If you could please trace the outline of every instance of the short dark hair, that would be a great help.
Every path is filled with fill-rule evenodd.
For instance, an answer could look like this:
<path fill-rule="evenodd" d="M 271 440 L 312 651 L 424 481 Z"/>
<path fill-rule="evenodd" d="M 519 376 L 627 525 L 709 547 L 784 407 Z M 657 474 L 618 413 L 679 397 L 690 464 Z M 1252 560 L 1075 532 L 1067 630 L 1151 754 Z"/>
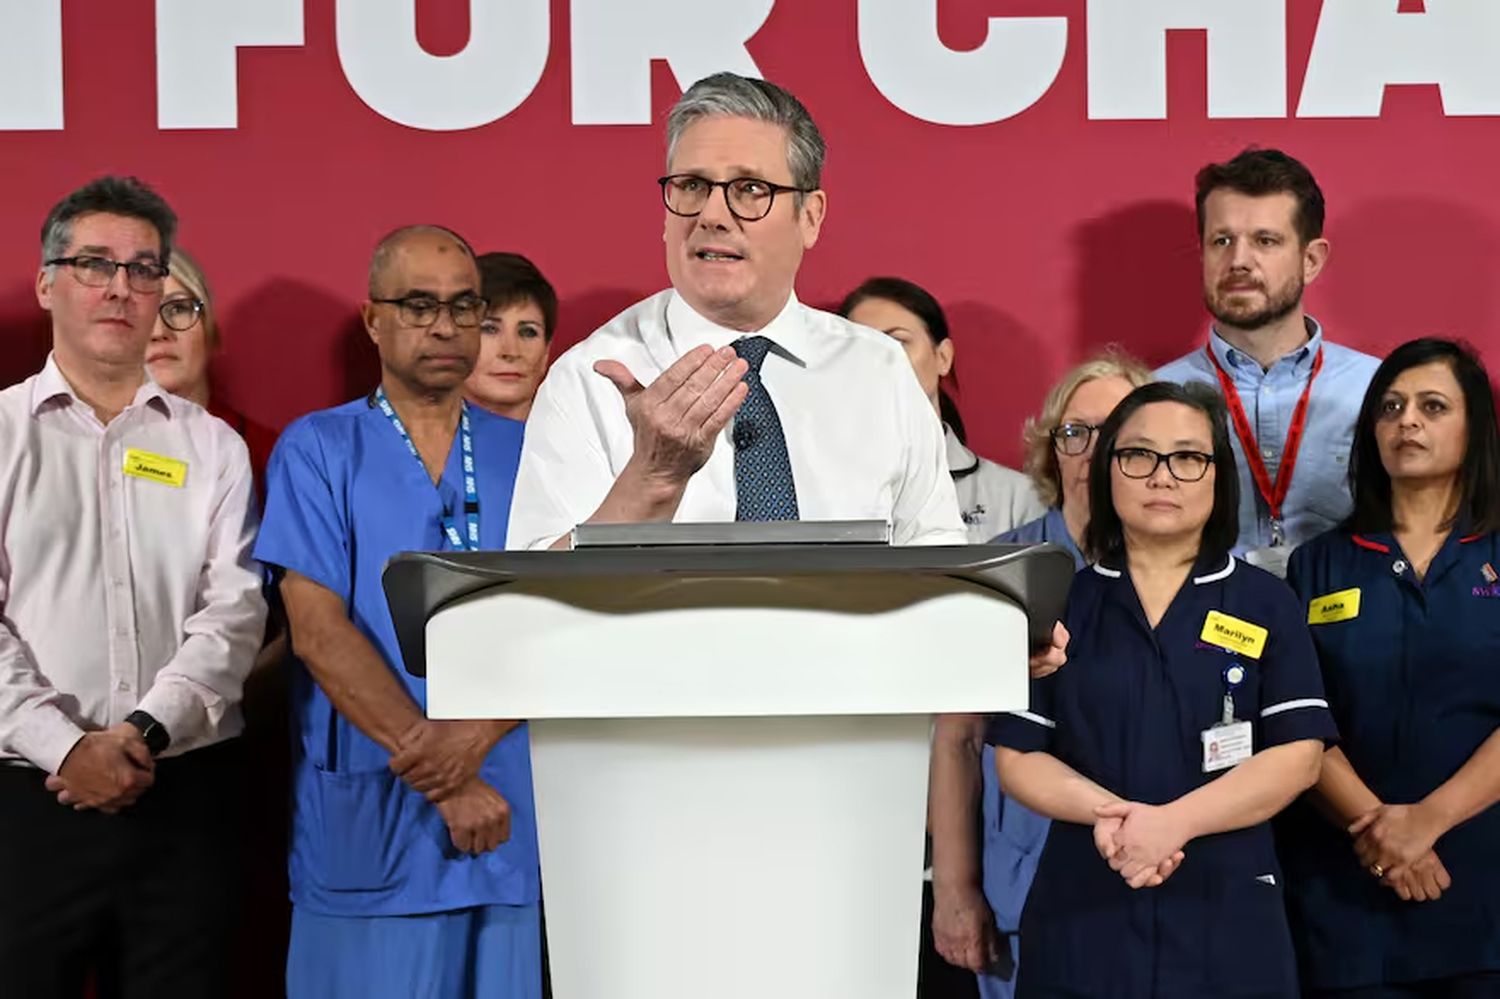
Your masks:
<path fill-rule="evenodd" d="M 542 311 L 544 322 L 544 338 L 550 342 L 555 331 L 558 317 L 558 298 L 554 287 L 528 258 L 518 253 L 506 252 L 490 252 L 479 256 L 477 260 L 481 281 L 481 293 L 492 310 L 532 301 Z"/>
<path fill-rule="evenodd" d="M 1202 168 L 1196 176 L 1196 209 L 1200 240 L 1204 235 L 1206 199 L 1214 190 L 1227 189 L 1254 197 L 1285 193 L 1293 195 L 1297 203 L 1294 225 L 1303 246 L 1323 235 L 1326 211 L 1324 196 L 1312 173 L 1304 164 L 1281 150 L 1249 147 L 1225 163 L 1212 163 Z"/>
<path fill-rule="evenodd" d="M 41 228 L 42 262 L 64 256 L 72 239 L 72 223 L 84 215 L 104 213 L 145 221 L 155 228 L 161 244 L 160 264 L 169 265 L 178 222 L 176 215 L 164 199 L 138 178 L 106 175 L 89 182 L 68 194 L 51 208 Z"/>
<path fill-rule="evenodd" d="M 1389 531 L 1392 527 L 1391 480 L 1381 458 L 1374 433 L 1384 396 L 1398 376 L 1408 369 L 1437 361 L 1448 364 L 1463 392 L 1468 431 L 1467 447 L 1459 472 L 1461 498 L 1458 514 L 1467 529 L 1479 534 L 1500 530 L 1500 431 L 1497 426 L 1494 396 L 1489 376 L 1476 351 L 1464 342 L 1440 338 L 1421 338 L 1399 345 L 1381 363 L 1369 384 L 1357 418 L 1349 465 L 1349 481 L 1355 507 L 1343 526 L 1353 533 Z"/>
<path fill-rule="evenodd" d="M 1212 510 L 1201 534 L 1199 558 L 1216 561 L 1227 557 L 1237 542 L 1239 522 L 1239 481 L 1222 398 L 1205 384 L 1195 383 L 1152 382 L 1134 389 L 1112 412 L 1099 429 L 1090 466 L 1090 518 L 1084 532 L 1084 550 L 1093 561 L 1118 563 L 1124 559 L 1124 529 L 1113 502 L 1111 467 L 1114 461 L 1113 453 L 1123 424 L 1138 410 L 1153 403 L 1170 402 L 1185 405 L 1205 415 L 1210 424 L 1215 478 Z"/>
<path fill-rule="evenodd" d="M 906 309 L 921 319 L 934 346 L 950 339 L 949 325 L 942 307 L 931 293 L 913 282 L 902 278 L 890 276 L 876 276 L 866 280 L 846 295 L 836 312 L 846 319 L 856 307 L 866 300 L 877 299 L 889 301 Z M 961 443 L 966 443 L 966 428 L 956 404 L 948 393 L 939 388 L 939 409 L 941 419 L 954 433 Z"/>

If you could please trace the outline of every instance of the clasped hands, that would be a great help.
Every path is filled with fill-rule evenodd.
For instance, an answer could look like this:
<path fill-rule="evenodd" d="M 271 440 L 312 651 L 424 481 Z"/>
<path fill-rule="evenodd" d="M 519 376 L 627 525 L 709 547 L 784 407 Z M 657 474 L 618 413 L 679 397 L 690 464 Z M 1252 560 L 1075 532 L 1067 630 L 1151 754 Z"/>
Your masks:
<path fill-rule="evenodd" d="M 1451 887 L 1451 877 L 1434 849 L 1435 841 L 1447 830 L 1428 806 L 1418 803 L 1407 805 L 1382 804 L 1365 813 L 1348 826 L 1347 831 L 1354 839 L 1353 847 L 1361 865 L 1405 901 L 1433 901 Z"/>
<path fill-rule="evenodd" d="M 59 803 L 79 811 L 94 809 L 112 815 L 133 804 L 154 784 L 155 762 L 139 731 L 127 721 L 104 729 L 85 733 L 65 757 L 57 773 L 48 775 L 45 780 L 45 788 L 56 795 Z"/>
<path fill-rule="evenodd" d="M 423 719 L 403 734 L 389 764 L 390 770 L 433 803 L 444 820 L 455 849 L 475 855 L 495 849 L 510 837 L 511 809 L 504 797 L 479 775 L 479 769 L 490 750 L 512 723 L 492 721 L 436 721 Z"/>
<path fill-rule="evenodd" d="M 1160 886 L 1173 874 L 1185 858 L 1184 846 L 1189 836 L 1170 806 L 1156 806 L 1130 801 L 1116 801 L 1095 808 L 1094 837 L 1096 847 L 1104 860 L 1133 889 Z"/>

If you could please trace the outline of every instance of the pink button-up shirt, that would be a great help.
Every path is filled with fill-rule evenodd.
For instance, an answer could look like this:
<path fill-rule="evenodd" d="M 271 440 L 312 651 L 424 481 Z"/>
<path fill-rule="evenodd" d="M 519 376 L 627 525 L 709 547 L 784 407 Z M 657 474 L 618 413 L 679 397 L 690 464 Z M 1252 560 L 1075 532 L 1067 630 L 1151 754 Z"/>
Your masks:
<path fill-rule="evenodd" d="M 243 726 L 239 704 L 245 679 L 262 641 L 266 611 L 259 567 L 250 556 L 258 516 L 247 446 L 228 426 L 201 408 L 164 391 L 148 377 L 129 406 L 106 426 L 76 395 L 51 357 L 39 374 L 0 392 L 0 757 L 56 772 L 83 732 L 118 724 L 136 707 L 149 713 L 169 731 L 172 756 L 239 734 Z M 186 463 L 180 486 L 125 473 L 126 456 L 132 449 Z"/>

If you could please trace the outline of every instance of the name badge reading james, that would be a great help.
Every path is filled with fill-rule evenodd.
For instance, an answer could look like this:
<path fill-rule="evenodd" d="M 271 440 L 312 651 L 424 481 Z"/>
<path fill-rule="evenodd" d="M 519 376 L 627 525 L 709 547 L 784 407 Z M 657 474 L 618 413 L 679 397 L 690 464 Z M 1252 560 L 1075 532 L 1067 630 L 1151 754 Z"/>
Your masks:
<path fill-rule="evenodd" d="M 1200 636 L 1201 641 L 1253 659 L 1259 659 L 1263 651 L 1268 634 L 1267 629 L 1218 611 L 1209 611 Z"/>
<path fill-rule="evenodd" d="M 123 468 L 124 474 L 180 488 L 184 485 L 188 467 L 186 462 L 141 450 L 132 448 L 126 450 Z"/>
<path fill-rule="evenodd" d="M 1310 625 L 1334 623 L 1357 618 L 1359 614 L 1361 592 L 1360 588 L 1352 588 L 1318 597 L 1309 602 L 1308 621 Z"/>

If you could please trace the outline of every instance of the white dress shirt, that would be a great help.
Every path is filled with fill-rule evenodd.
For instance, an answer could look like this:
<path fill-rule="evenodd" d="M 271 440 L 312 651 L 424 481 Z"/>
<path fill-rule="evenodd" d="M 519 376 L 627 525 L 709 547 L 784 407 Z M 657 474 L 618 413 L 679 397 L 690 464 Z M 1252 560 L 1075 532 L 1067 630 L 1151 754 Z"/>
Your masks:
<path fill-rule="evenodd" d="M 249 556 L 257 521 L 251 469 L 245 444 L 226 424 L 192 403 L 167 393 L 147 377 L 130 406 L 107 425 L 76 395 L 51 357 L 39 374 L 0 392 L 0 757 L 55 772 L 84 732 L 120 723 L 131 710 L 145 710 L 168 730 L 172 756 L 240 733 L 242 684 L 262 643 L 266 611 L 258 566 Z M 127 451 L 134 449 L 187 464 L 180 486 L 124 473 Z"/>
<path fill-rule="evenodd" d="M 768 326 L 750 335 L 718 326 L 696 313 L 670 289 L 634 305 L 557 359 L 540 388 L 529 416 L 509 525 L 508 548 L 544 548 L 595 513 L 633 452 L 633 435 L 620 393 L 609 380 L 593 371 L 594 362 L 608 358 L 623 363 L 641 384 L 648 385 L 681 356 L 704 343 L 718 349 L 746 336 L 766 336 L 776 345 L 763 364 L 761 378 L 777 409 L 785 433 L 801 520 L 890 520 L 896 544 L 964 544 L 966 537 L 946 459 L 942 429 L 899 344 L 887 336 L 802 304 L 793 296 Z M 707 463 L 690 480 L 673 520 L 681 522 L 718 522 L 735 520 L 736 496 L 732 423 L 720 437 Z"/>

